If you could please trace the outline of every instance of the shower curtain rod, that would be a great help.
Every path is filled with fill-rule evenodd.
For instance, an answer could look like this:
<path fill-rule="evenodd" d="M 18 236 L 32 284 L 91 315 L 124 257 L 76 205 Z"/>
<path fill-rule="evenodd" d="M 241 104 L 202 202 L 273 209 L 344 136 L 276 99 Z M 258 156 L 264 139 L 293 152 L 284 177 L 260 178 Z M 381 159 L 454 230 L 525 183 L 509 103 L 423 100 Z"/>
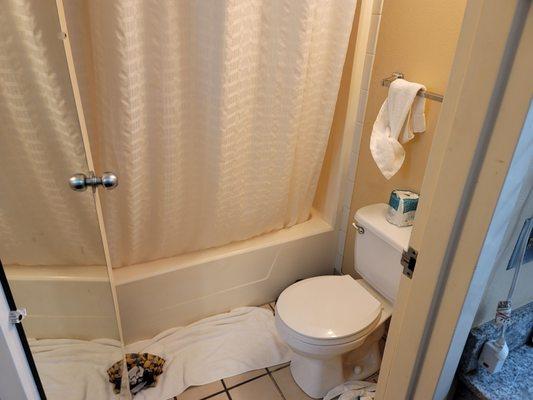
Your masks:
<path fill-rule="evenodd" d="M 439 102 L 443 103 L 444 96 L 439 94 L 428 91 L 422 90 L 420 90 L 416 95 L 422 97 Z M 392 82 L 397 79 L 404 79 L 404 74 L 400 72 L 394 72 L 390 77 L 382 79 L 382 86 L 387 87 L 389 87 Z"/>

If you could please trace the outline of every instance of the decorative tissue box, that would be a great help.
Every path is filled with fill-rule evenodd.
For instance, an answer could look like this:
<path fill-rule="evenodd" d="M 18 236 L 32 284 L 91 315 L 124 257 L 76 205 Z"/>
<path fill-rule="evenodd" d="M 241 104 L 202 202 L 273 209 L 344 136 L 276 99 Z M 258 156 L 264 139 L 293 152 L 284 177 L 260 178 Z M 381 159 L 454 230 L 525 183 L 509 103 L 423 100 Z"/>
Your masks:
<path fill-rule="evenodd" d="M 388 212 L 387 213 L 386 218 L 390 223 L 400 227 L 409 226 L 413 224 L 416 209 L 418 204 L 419 196 L 418 194 L 407 190 L 393 190 L 390 195 Z"/>

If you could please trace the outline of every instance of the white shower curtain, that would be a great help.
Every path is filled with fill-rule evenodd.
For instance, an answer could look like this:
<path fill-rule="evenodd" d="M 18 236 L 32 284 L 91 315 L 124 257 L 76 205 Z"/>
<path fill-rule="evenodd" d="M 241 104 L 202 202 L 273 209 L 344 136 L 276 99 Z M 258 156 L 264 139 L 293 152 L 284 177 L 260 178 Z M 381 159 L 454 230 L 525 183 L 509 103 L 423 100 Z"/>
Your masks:
<path fill-rule="evenodd" d="M 118 189 L 102 196 L 113 266 L 122 266 L 163 258 L 248 238 L 305 221 L 309 216 L 326 147 L 355 8 L 355 0 L 239 0 L 233 1 L 65 0 L 66 13 L 90 136 L 99 169 L 115 171 L 121 180 Z"/>
<path fill-rule="evenodd" d="M 218 1 L 66 0 L 65 7 L 85 111 L 99 169 L 116 171 L 120 180 L 120 188 L 103 196 L 105 217 L 113 266 L 122 266 L 163 258 L 248 238 L 305 221 L 309 216 L 327 143 L 355 8 L 355 0 Z"/>

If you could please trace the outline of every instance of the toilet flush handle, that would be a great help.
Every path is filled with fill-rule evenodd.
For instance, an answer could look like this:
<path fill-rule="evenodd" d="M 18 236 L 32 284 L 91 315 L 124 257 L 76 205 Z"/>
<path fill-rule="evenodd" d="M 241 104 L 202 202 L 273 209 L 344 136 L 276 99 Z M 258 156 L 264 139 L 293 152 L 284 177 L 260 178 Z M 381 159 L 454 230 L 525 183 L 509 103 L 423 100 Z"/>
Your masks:
<path fill-rule="evenodd" d="M 359 225 L 354 222 L 352 224 L 359 234 L 364 234 L 365 232 L 365 231 L 364 227 L 363 227 Z"/>

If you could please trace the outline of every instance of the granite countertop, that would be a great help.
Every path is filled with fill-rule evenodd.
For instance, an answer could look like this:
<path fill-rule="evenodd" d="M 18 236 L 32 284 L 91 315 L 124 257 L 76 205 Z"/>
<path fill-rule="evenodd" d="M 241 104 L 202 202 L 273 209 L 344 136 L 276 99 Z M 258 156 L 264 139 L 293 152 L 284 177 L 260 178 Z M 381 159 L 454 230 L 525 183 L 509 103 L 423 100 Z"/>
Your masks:
<path fill-rule="evenodd" d="M 483 368 L 477 368 L 476 370 L 461 376 L 461 380 L 472 393 L 477 397 L 481 399 L 494 400 L 520 400 L 533 399 L 533 347 L 527 343 L 510 352 L 501 371 L 495 374 L 491 374 Z"/>
<path fill-rule="evenodd" d="M 531 344 L 531 337 L 533 326 L 533 301 L 513 311 L 511 315 L 511 320 L 506 332 L 506 339 L 509 349 L 509 354 L 500 372 L 492 375 L 482 367 L 478 365 L 478 358 L 486 341 L 496 339 L 501 331 L 501 327 L 490 321 L 472 329 L 465 346 L 458 372 L 458 376 L 460 381 L 458 398 L 465 399 L 504 400 L 533 400 L 533 348 Z"/>

